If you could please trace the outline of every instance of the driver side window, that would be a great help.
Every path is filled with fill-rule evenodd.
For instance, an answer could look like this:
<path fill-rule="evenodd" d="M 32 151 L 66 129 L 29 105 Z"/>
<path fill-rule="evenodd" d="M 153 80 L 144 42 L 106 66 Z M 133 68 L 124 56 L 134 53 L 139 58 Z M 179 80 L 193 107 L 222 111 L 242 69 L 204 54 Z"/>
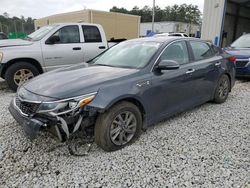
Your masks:
<path fill-rule="evenodd" d="M 162 54 L 160 58 L 160 60 L 172 60 L 178 62 L 180 65 L 185 64 L 189 62 L 189 58 L 188 53 L 187 46 L 185 41 L 178 41 L 180 42 L 176 42 L 167 47 L 163 53 Z"/>
<path fill-rule="evenodd" d="M 77 25 L 73 25 L 71 26 L 67 26 L 63 27 L 57 31 L 57 32 L 52 35 L 54 36 L 58 36 L 60 40 L 61 41 L 56 42 L 56 44 L 60 44 L 75 43 L 80 43 L 80 39 L 79 28 Z"/>

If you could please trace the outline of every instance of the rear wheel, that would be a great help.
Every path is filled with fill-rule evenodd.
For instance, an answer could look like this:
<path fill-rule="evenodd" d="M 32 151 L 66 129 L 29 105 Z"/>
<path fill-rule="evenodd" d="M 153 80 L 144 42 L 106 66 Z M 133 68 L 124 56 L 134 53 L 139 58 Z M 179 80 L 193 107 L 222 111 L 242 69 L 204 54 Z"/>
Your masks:
<path fill-rule="evenodd" d="M 214 102 L 219 103 L 217 104 L 223 103 L 225 102 L 228 97 L 228 96 L 230 89 L 230 81 L 228 76 L 227 75 L 223 75 L 220 79 L 217 86 L 214 97 Z"/>
<path fill-rule="evenodd" d="M 140 112 L 137 106 L 131 103 L 127 102 L 121 102 L 112 107 L 108 111 L 103 114 L 100 114 L 97 119 L 95 127 L 95 141 L 100 147 L 106 151 L 114 151 L 120 149 L 136 140 L 139 136 L 142 128 L 142 117 Z"/>
<path fill-rule="evenodd" d="M 28 80 L 40 74 L 37 68 L 33 65 L 29 63 L 25 62 L 17 62 L 9 67 L 6 71 L 5 75 L 5 79 L 7 82 L 7 83 L 12 90 L 16 91 L 18 87 Z"/>

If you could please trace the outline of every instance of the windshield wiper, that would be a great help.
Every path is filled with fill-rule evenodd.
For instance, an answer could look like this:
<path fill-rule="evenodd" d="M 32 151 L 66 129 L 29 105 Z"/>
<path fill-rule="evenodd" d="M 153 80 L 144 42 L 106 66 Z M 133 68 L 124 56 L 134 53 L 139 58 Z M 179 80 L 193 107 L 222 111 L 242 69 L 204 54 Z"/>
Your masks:
<path fill-rule="evenodd" d="M 93 64 L 93 65 L 106 66 L 110 67 L 114 67 L 116 66 L 104 64 Z"/>

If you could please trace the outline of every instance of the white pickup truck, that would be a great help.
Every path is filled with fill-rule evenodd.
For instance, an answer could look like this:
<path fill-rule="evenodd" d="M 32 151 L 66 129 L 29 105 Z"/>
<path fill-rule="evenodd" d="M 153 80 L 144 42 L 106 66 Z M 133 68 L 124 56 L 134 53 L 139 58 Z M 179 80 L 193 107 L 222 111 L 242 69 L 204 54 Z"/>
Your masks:
<path fill-rule="evenodd" d="M 0 76 L 6 80 L 10 88 L 14 90 L 25 81 L 32 78 L 37 75 L 58 68 L 68 66 L 90 60 L 108 48 L 108 44 L 106 38 L 103 28 L 99 24 L 76 23 L 56 24 L 45 26 L 31 34 L 25 39 L 0 40 Z"/>

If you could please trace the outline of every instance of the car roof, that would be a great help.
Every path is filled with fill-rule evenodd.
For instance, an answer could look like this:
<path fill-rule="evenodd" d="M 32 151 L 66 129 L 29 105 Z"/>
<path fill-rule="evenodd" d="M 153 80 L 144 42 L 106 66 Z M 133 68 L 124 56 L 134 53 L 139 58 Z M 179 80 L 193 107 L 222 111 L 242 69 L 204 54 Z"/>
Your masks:
<path fill-rule="evenodd" d="M 172 36 L 164 37 L 163 35 L 162 37 L 160 36 L 156 37 L 147 37 L 135 39 L 128 40 L 130 41 L 139 42 L 154 42 L 163 43 L 167 43 L 177 40 L 194 40 L 206 42 L 207 41 L 200 40 L 202 39 L 192 38 L 191 37 L 189 38 L 180 37 Z"/>
<path fill-rule="evenodd" d="M 53 25 L 63 26 L 74 25 L 81 25 L 79 26 L 83 25 L 96 26 L 100 26 L 100 24 L 89 23 L 85 22 L 67 22 L 63 23 L 53 23 L 49 25 Z"/>

